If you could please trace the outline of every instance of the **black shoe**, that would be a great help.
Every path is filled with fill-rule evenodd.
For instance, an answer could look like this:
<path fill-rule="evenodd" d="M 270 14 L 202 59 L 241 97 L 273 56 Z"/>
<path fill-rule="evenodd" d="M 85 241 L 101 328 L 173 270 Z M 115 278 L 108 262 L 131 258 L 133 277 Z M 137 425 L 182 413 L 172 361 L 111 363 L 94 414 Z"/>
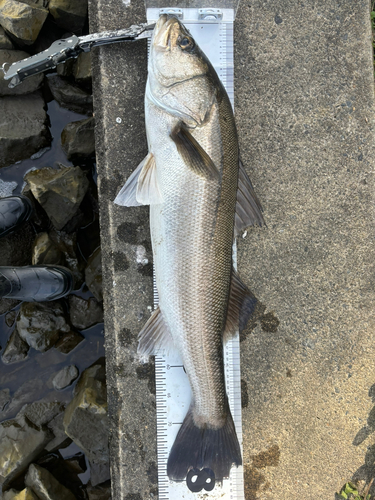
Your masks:
<path fill-rule="evenodd" d="M 74 283 L 72 274 L 67 268 L 60 266 L 38 266 L 15 267 L 0 267 L 0 298 L 12 298 L 32 302 L 52 301 L 63 297 L 71 292 Z"/>
<path fill-rule="evenodd" d="M 14 231 L 30 218 L 33 211 L 32 205 L 30 201 L 27 197 L 21 195 L 19 196 L 15 196 L 4 198 L 0 198 L 0 238 Z"/>

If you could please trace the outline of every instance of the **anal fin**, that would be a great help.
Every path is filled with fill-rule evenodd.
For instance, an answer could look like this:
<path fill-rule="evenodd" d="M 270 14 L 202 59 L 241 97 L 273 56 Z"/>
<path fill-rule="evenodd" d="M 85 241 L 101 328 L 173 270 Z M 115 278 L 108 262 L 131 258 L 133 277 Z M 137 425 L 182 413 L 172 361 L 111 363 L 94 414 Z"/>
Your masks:
<path fill-rule="evenodd" d="M 235 221 L 235 236 L 237 236 L 248 227 L 256 225 L 261 226 L 265 224 L 262 212 L 262 208 L 251 182 L 245 170 L 241 161 L 239 163 L 239 171 L 236 208 Z"/>
<path fill-rule="evenodd" d="M 227 319 L 223 337 L 224 342 L 236 334 L 237 331 L 241 332 L 245 327 L 256 306 L 257 300 L 253 294 L 248 289 L 241 280 L 236 271 L 232 268 L 232 274 L 229 299 L 227 311 Z"/>
<path fill-rule="evenodd" d="M 148 356 L 157 354 L 161 350 L 170 347 L 173 341 L 169 328 L 165 322 L 161 311 L 158 306 L 138 335 L 138 353 L 143 356 Z"/>

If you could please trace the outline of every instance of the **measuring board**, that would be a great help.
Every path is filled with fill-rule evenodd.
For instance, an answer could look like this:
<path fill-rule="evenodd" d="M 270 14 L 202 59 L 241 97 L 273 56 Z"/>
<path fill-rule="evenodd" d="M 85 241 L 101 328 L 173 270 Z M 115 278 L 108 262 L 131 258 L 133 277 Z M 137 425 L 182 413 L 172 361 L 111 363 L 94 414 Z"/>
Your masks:
<path fill-rule="evenodd" d="M 191 397 L 190 385 L 178 352 L 172 348 L 168 353 L 155 356 L 156 386 L 157 427 L 158 477 L 158 500 L 196 500 L 201 499 L 244 500 L 243 467 L 232 467 L 229 478 L 223 480 L 222 484 L 217 483 L 212 491 L 203 490 L 198 493 L 191 492 L 185 482 L 170 481 L 167 475 L 167 463 L 169 454 L 179 429 L 190 405 Z M 233 35 L 234 9 L 147 8 L 147 21 L 151 23 L 156 22 L 162 13 L 174 14 L 185 24 L 200 47 L 212 63 L 228 94 L 230 101 L 234 107 Z M 224 347 L 224 365 L 227 395 L 239 442 L 242 450 L 241 391 L 239 333 L 235 337 L 229 340 Z M 233 262 L 236 269 L 236 244 L 233 248 Z M 154 294 L 155 306 L 158 302 L 157 289 L 154 284 Z"/>

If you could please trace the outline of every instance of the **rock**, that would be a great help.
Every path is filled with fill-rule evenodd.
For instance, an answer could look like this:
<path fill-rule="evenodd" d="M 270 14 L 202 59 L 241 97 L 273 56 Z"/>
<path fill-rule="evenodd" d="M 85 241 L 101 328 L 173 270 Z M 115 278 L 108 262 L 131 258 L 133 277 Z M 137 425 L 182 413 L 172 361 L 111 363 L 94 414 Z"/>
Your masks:
<path fill-rule="evenodd" d="M 0 124 L 0 167 L 8 166 L 18 161 L 28 158 L 42 148 L 50 145 L 51 137 L 47 124 L 47 116 L 44 108 L 45 104 L 43 98 L 37 93 L 24 96 L 14 96 L 2 97 L 0 100 L 0 115 L 2 118 Z"/>
<path fill-rule="evenodd" d="M 8 88 L 9 80 L 4 80 L 4 75 L 1 71 L 0 76 L 0 96 L 15 95 L 19 95 L 28 94 L 36 91 L 40 86 L 42 82 L 44 77 L 43 73 L 38 74 L 25 79 L 21 84 L 13 88 Z M 18 50 L 9 50 L 1 49 L 0 52 L 0 67 L 5 63 L 9 64 L 9 65 L 13 63 L 29 57 L 29 54 L 26 52 Z"/>
<path fill-rule="evenodd" d="M 89 258 L 87 266 L 85 270 L 85 277 L 86 283 L 89 289 L 96 299 L 100 302 L 103 300 L 102 279 L 101 253 L 100 246 Z"/>
<path fill-rule="evenodd" d="M 82 28 L 85 22 L 87 15 L 87 9 L 88 7 L 87 0 L 80 0 L 76 1 L 72 0 L 50 0 L 49 5 L 49 10 L 58 25 L 65 29 L 73 32 Z"/>
<path fill-rule="evenodd" d="M 19 386 L 13 395 L 10 402 L 5 409 L 1 415 L 1 419 L 5 419 L 16 414 L 23 415 L 26 410 L 28 404 L 32 402 L 41 398 L 43 391 L 45 387 L 44 381 L 40 377 L 32 379 L 29 378 Z"/>
<path fill-rule="evenodd" d="M 23 225 L 21 230 L 19 230 L 0 239 L 0 266 L 20 266 L 29 265 L 31 262 L 32 246 L 35 236 L 31 222 L 28 222 Z"/>
<path fill-rule="evenodd" d="M 70 319 L 72 324 L 78 329 L 82 330 L 87 328 L 97 323 L 103 322 L 103 308 L 101 304 L 94 298 L 90 298 L 88 301 L 82 298 L 75 295 L 70 295 L 69 299 L 70 311 Z"/>
<path fill-rule="evenodd" d="M 34 242 L 32 261 L 33 265 L 51 264 L 58 265 L 63 265 L 64 257 L 62 252 L 53 241 L 49 237 L 48 233 L 44 232 L 45 233 L 38 234 Z"/>
<path fill-rule="evenodd" d="M 66 409 L 64 417 L 64 425 L 66 434 L 70 436 L 75 443 L 83 450 L 90 462 L 91 471 L 94 467 L 96 472 L 94 479 L 91 475 L 91 481 L 94 486 L 109 479 L 108 423 L 107 410 L 107 398 L 105 380 L 105 371 L 104 360 L 101 359 L 83 372 L 76 386 L 73 399 L 69 404 Z"/>
<path fill-rule="evenodd" d="M 50 227 L 50 221 L 46 213 L 39 203 L 36 200 L 28 184 L 24 182 L 24 188 L 23 186 L 22 194 L 27 197 L 30 201 L 33 207 L 33 212 L 30 221 L 32 222 L 34 230 L 34 234 L 33 247 L 35 240 L 35 232 L 40 233 L 47 231 Z"/>
<path fill-rule="evenodd" d="M 95 486 L 93 486 L 89 483 L 87 486 L 87 490 L 88 500 L 111 500 L 111 485 L 109 481 L 108 482 Z"/>
<path fill-rule="evenodd" d="M 34 196 L 45 210 L 56 229 L 62 229 L 65 225 L 74 215 L 77 211 L 87 190 L 89 183 L 85 174 L 79 167 L 67 167 L 61 164 L 58 169 L 53 169 L 49 167 L 31 171 L 25 175 L 25 179 L 28 183 Z"/>
<path fill-rule="evenodd" d="M 54 230 L 49 233 L 49 236 L 53 243 L 60 249 L 63 254 L 63 265 L 69 268 L 73 275 L 74 279 L 74 288 L 75 290 L 79 289 L 82 285 L 84 281 L 83 269 L 83 265 L 78 261 L 77 254 L 77 247 L 76 238 L 77 238 L 75 233 L 69 234 L 65 232 L 61 231 L 54 231 Z"/>
<path fill-rule="evenodd" d="M 28 4 L 14 0 L 0 0 L 0 23 L 4 29 L 26 44 L 30 44 L 34 43 L 48 15 L 48 10 L 41 6 L 36 5 L 36 3 Z"/>
<path fill-rule="evenodd" d="M 11 299 L 0 298 L 0 315 L 1 315 L 11 310 L 19 304 L 20 302 L 19 300 Z M 0 243 L 0 252 L 1 250 L 1 241 Z"/>
<path fill-rule="evenodd" d="M 62 148 L 70 161 L 72 158 L 87 157 L 94 155 L 95 151 L 95 140 L 94 136 L 95 120 L 92 116 L 90 118 L 70 123 L 66 125 L 61 134 L 61 140 Z"/>
<path fill-rule="evenodd" d="M 52 431 L 55 437 L 46 445 L 45 449 L 50 452 L 67 447 L 71 444 L 72 440 L 66 435 L 63 423 L 64 414 L 60 413 L 53 419 L 47 424 L 48 428 Z"/>
<path fill-rule="evenodd" d="M 45 469 L 35 464 L 31 464 L 25 478 L 25 484 L 33 490 L 41 500 L 77 500 L 73 493 L 55 479 L 53 475 Z"/>
<path fill-rule="evenodd" d="M 77 113 L 86 114 L 92 114 L 93 106 L 92 95 L 86 92 L 76 85 L 70 83 L 57 75 L 52 76 L 48 76 L 47 79 L 50 90 L 54 98 L 59 104 L 61 106 Z"/>
<path fill-rule="evenodd" d="M 16 489 L 11 489 L 7 491 L 3 494 L 3 500 L 40 500 L 30 488 L 25 488 L 24 490 L 20 491 L 14 490 Z"/>
<path fill-rule="evenodd" d="M 77 345 L 85 339 L 83 335 L 82 336 L 79 332 L 71 331 L 66 334 L 56 343 L 54 347 L 61 352 L 65 354 L 67 354 L 71 352 Z"/>
<path fill-rule="evenodd" d="M 70 331 L 70 327 L 67 323 L 62 305 L 57 300 L 49 303 L 45 302 L 39 303 L 23 303 L 20 309 L 16 327 L 21 338 L 31 347 L 39 351 L 44 352 L 53 347 L 63 334 Z"/>
<path fill-rule="evenodd" d="M 15 328 L 10 336 L 2 355 L 2 360 L 5 364 L 9 364 L 18 362 L 22 361 L 28 356 L 29 346 L 19 335 L 16 328 Z"/>
<path fill-rule="evenodd" d="M 9 311 L 5 316 L 5 320 L 6 324 L 8 327 L 12 327 L 16 319 L 18 313 L 16 312 L 18 311 Z"/>
<path fill-rule="evenodd" d="M 27 405 L 25 409 L 24 408 L 23 413 L 35 426 L 40 427 L 48 423 L 52 420 L 58 415 L 63 413 L 65 408 L 61 402 L 55 401 L 50 401 L 43 399 Z"/>
<path fill-rule="evenodd" d="M 53 387 L 57 390 L 61 390 L 67 387 L 78 377 L 79 373 L 78 368 L 74 365 L 69 365 L 71 366 L 66 366 L 59 371 L 54 377 L 52 381 Z"/>
<path fill-rule="evenodd" d="M 53 437 L 49 430 L 44 428 L 37 428 L 22 415 L 11 420 L 0 422 L 0 482 L 5 490 L 7 485 L 16 477 L 26 470 L 29 464 L 37 457 L 44 447 Z"/>
<path fill-rule="evenodd" d="M 12 41 L 9 38 L 6 34 L 3 28 L 0 25 L 0 49 L 10 50 L 14 48 Z"/>
<path fill-rule="evenodd" d="M 11 400 L 9 388 L 5 388 L 0 390 L 0 411 L 2 412 L 10 401 Z"/>
<path fill-rule="evenodd" d="M 76 80 L 83 83 L 89 83 L 92 77 L 91 54 L 90 52 L 82 52 L 78 57 L 75 62 L 73 73 Z"/>

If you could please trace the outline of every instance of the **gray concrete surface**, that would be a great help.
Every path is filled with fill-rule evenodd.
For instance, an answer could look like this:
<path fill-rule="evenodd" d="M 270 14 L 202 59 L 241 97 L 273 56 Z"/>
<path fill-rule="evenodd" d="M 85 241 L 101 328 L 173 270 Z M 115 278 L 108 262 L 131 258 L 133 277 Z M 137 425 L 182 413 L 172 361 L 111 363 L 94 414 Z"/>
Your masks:
<path fill-rule="evenodd" d="M 244 333 L 241 346 L 242 369 L 245 484 L 246 500 L 332 499 L 346 480 L 359 479 L 363 484 L 374 476 L 375 384 L 373 334 L 374 330 L 374 179 L 374 93 L 369 2 L 360 0 L 285 0 L 278 2 L 254 0 L 240 4 L 235 27 L 235 105 L 243 161 L 263 204 L 268 228 L 251 230 L 239 243 L 239 273 L 261 302 L 253 320 Z M 143 106 L 143 96 L 146 77 L 146 42 L 105 47 L 93 54 L 94 94 L 103 258 L 107 370 L 109 390 L 113 499 L 142 500 L 157 497 L 155 401 L 152 363 L 141 366 L 135 355 L 137 333 L 148 317 L 152 299 L 151 266 L 141 259 L 151 259 L 147 208 L 122 209 L 111 204 L 122 184 L 146 153 Z M 144 7 L 142 1 L 90 0 L 91 31 L 119 28 L 144 20 Z"/>

